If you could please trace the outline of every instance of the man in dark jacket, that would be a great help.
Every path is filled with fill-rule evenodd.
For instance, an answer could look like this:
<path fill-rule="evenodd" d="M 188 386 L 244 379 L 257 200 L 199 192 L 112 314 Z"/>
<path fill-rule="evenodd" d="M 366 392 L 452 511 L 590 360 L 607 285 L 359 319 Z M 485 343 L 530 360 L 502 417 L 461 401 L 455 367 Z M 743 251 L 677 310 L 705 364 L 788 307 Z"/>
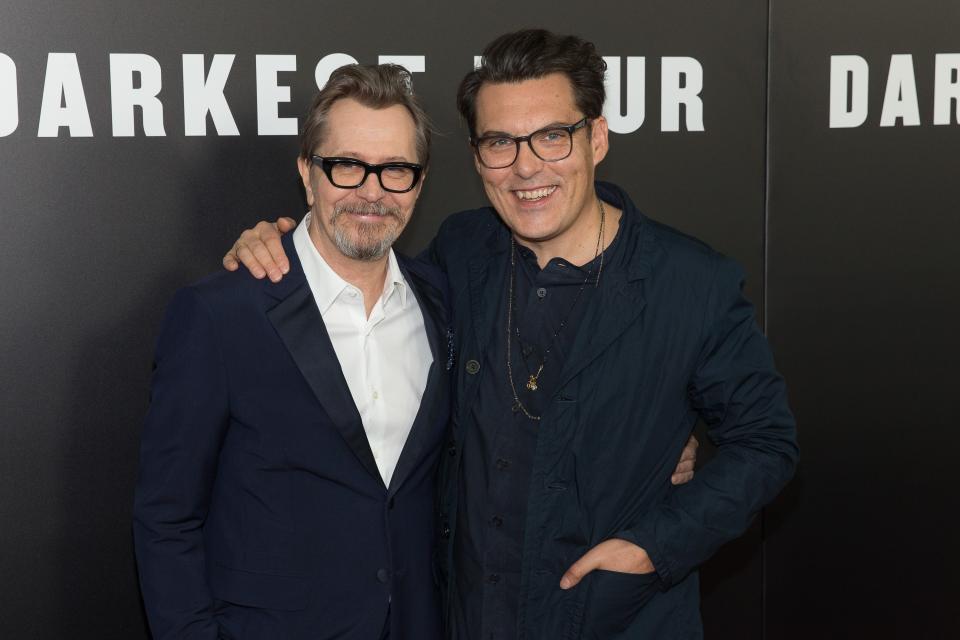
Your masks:
<path fill-rule="evenodd" d="M 458 92 L 458 107 L 468 126 L 477 169 L 492 207 L 456 214 L 447 218 L 427 253 L 450 277 L 458 362 L 451 435 L 441 474 L 440 571 L 446 578 L 446 620 L 453 638 L 701 638 L 697 568 L 722 544 L 740 535 L 792 475 L 798 455 L 794 421 L 768 346 L 741 291 L 742 273 L 737 265 L 698 241 L 643 217 L 620 187 L 594 182 L 594 171 L 608 151 L 608 128 L 602 115 L 605 64 L 590 42 L 529 29 L 500 37 L 485 49 L 481 66 L 467 75 Z M 699 416 L 705 421 L 718 453 L 689 484 L 677 488 L 670 484 L 671 468 Z M 277 269 L 272 257 L 262 266 L 250 257 L 276 254 L 276 231 L 263 223 L 241 239 L 242 256 L 257 271 Z"/>

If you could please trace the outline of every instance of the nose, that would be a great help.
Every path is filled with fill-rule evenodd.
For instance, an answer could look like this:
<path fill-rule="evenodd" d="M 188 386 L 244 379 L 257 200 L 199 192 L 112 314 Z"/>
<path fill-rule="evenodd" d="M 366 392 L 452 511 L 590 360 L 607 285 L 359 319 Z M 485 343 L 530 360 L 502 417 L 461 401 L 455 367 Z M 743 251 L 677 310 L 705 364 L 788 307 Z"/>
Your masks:
<path fill-rule="evenodd" d="M 534 154 L 528 142 L 524 142 L 519 145 L 517 158 L 513 166 L 514 171 L 519 177 L 528 178 L 533 176 L 541 170 L 544 161 Z"/>
<path fill-rule="evenodd" d="M 386 192 L 383 189 L 377 176 L 372 172 L 367 175 L 365 180 L 360 186 L 356 188 L 357 195 L 362 199 L 369 202 L 376 202 L 383 198 Z"/>

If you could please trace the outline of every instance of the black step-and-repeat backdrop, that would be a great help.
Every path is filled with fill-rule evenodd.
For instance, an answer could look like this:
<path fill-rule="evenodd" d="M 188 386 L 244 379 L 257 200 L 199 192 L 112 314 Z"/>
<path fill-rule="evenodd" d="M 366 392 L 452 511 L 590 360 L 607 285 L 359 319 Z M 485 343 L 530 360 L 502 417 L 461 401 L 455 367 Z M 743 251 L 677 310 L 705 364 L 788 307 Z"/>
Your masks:
<path fill-rule="evenodd" d="M 799 477 L 766 515 L 766 610 L 768 638 L 954 638 L 960 625 L 960 566 L 956 455 L 960 445 L 958 410 L 960 336 L 960 3 L 952 1 L 888 2 L 861 0 L 773 1 L 771 14 L 767 326 L 781 368 L 790 383 L 792 404 L 801 425 L 802 467 Z"/>
<path fill-rule="evenodd" d="M 623 184 L 647 213 L 706 241 L 745 264 L 749 288 L 790 384 L 804 448 L 799 478 L 742 539 L 724 549 L 703 569 L 704 617 L 708 638 L 941 637 L 956 625 L 958 556 L 951 462 L 960 437 L 948 418 L 955 393 L 960 313 L 957 255 L 960 133 L 960 6 L 950 0 L 790 3 L 783 0 L 451 3 L 213 2 L 191 5 L 116 0 L 67 3 L 38 0 L 8 3 L 0 12 L 0 476 L 0 637 L 146 639 L 131 549 L 130 515 L 140 424 L 146 406 L 153 341 L 164 306 L 176 288 L 212 270 L 240 230 L 265 216 L 300 215 L 304 208 L 295 168 L 296 130 L 311 96 L 333 68 L 346 62 L 397 61 L 409 67 L 439 131 L 429 181 L 400 247 L 411 253 L 424 246 L 446 213 L 484 203 L 454 106 L 455 87 L 489 39 L 525 25 L 576 33 L 596 42 L 609 63 L 607 115 L 615 135 L 600 177 Z"/>

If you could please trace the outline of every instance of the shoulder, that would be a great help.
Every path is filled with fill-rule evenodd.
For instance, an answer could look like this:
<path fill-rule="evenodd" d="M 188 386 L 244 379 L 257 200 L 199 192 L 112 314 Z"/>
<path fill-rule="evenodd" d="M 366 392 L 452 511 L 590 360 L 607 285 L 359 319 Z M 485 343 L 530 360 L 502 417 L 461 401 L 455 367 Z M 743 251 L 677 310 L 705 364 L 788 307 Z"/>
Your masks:
<path fill-rule="evenodd" d="M 447 279 L 444 273 L 436 264 L 420 258 L 414 258 L 406 256 L 397 252 L 396 256 L 398 263 L 405 275 L 410 276 L 414 279 L 414 286 L 422 286 L 425 284 L 444 291 L 446 290 Z"/>
<path fill-rule="evenodd" d="M 174 295 L 168 309 L 168 315 L 201 315 L 206 316 L 216 323 L 224 321 L 231 322 L 246 313 L 260 310 L 264 298 L 262 294 L 265 286 L 276 286 L 268 280 L 256 280 L 245 268 L 241 267 L 238 271 L 230 272 L 224 270 L 212 273 L 178 290 Z"/>
<path fill-rule="evenodd" d="M 436 299 L 441 308 L 446 309 L 449 304 L 449 289 L 447 277 L 443 271 L 435 264 L 422 259 L 412 258 L 396 253 L 397 261 L 409 282 L 417 291 L 431 298 Z"/>
<path fill-rule="evenodd" d="M 475 209 L 462 211 L 447 216 L 442 223 L 437 235 L 437 240 L 445 245 L 460 246 L 468 246 L 473 245 L 498 233 L 505 228 L 499 217 L 491 207 L 484 207 Z"/>
<path fill-rule="evenodd" d="M 661 270 L 678 274 L 685 274 L 695 278 L 712 282 L 719 273 L 735 274 L 737 278 L 742 278 L 742 269 L 737 262 L 718 251 L 702 240 L 655 220 L 644 218 L 644 234 L 649 236 L 647 243 L 654 251 L 657 257 L 655 270 Z"/>

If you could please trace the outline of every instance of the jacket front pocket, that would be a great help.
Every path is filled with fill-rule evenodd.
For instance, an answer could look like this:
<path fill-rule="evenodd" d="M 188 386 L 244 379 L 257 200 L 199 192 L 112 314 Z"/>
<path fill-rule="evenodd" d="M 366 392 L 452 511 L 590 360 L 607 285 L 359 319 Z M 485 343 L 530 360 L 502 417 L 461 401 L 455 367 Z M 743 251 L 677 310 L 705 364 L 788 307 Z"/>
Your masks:
<path fill-rule="evenodd" d="M 645 574 L 632 574 L 601 570 L 594 570 L 590 575 L 590 586 L 585 609 L 581 637 L 586 640 L 608 640 L 628 628 L 643 606 L 656 594 L 660 587 L 660 580 L 656 572 Z"/>

